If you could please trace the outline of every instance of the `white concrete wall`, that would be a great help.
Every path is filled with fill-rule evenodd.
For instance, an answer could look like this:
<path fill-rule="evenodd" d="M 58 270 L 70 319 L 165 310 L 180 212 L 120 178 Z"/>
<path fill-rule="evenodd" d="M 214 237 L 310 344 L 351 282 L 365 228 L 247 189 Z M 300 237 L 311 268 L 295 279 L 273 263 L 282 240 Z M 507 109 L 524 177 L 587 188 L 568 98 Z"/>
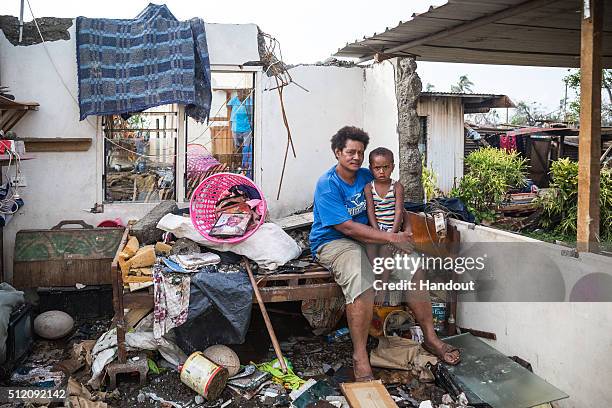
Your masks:
<path fill-rule="evenodd" d="M 517 355 L 531 363 L 535 373 L 568 394 L 571 398 L 558 402 L 559 408 L 596 408 L 612 406 L 612 365 L 608 363 L 608 356 L 612 355 L 612 303 L 567 302 L 465 302 L 459 302 L 457 321 L 459 326 L 496 333 L 497 341 L 485 340 L 498 350 L 507 355 Z M 468 244 L 472 242 L 521 243 L 537 247 L 538 257 L 517 253 L 515 257 L 527 266 L 528 273 L 544 273 L 553 262 L 563 276 L 567 288 L 571 288 L 576 281 L 587 274 L 599 271 L 610 273 L 612 269 L 612 258 L 593 254 L 580 254 L 579 259 L 560 255 L 566 248 L 557 245 L 547 244 L 517 235 L 479 226 L 472 229 L 466 223 L 453 221 L 460 231 L 462 243 Z M 506 269 L 501 262 L 499 273 L 514 276 L 521 273 L 510 260 Z M 525 285 L 524 290 L 530 291 L 529 285 Z"/>
<path fill-rule="evenodd" d="M 364 129 L 370 134 L 370 146 L 368 150 L 378 147 L 385 147 L 389 149 L 394 153 L 396 166 L 392 175 L 394 179 L 399 179 L 399 157 L 399 141 L 397 131 L 398 116 L 397 103 L 395 91 L 395 76 L 394 65 L 395 58 L 372 66 L 365 70 L 366 77 L 363 102 L 364 106 Z M 368 165 L 367 156 L 364 165 Z"/>
<path fill-rule="evenodd" d="M 258 29 L 256 24 L 228 24 L 206 23 L 205 25 L 210 62 L 211 65 L 241 65 L 250 62 L 255 62 L 259 61 L 258 40 Z"/>
<path fill-rule="evenodd" d="M 427 116 L 427 166 L 437 173 L 438 187 L 447 194 L 452 188 L 455 180 L 459 181 L 463 174 L 464 133 L 463 129 L 464 125 L 463 106 L 461 98 L 437 97 L 421 97 L 417 107 L 418 116 Z"/>
<path fill-rule="evenodd" d="M 267 199 L 271 217 L 276 218 L 291 214 L 312 204 L 314 190 L 318 178 L 336 162 L 330 146 L 330 139 L 337 130 L 346 125 L 363 127 L 364 114 L 363 107 L 363 89 L 364 77 L 362 68 L 347 68 L 316 66 L 299 66 L 289 70 L 293 80 L 308 90 L 307 92 L 293 84 L 284 89 L 284 104 L 295 147 L 297 158 L 293 157 L 290 150 L 288 157 L 279 201 L 276 199 L 282 170 L 282 164 L 286 148 L 287 134 L 282 118 L 278 92 L 274 90 L 263 91 L 260 107 L 262 112 L 261 135 L 259 146 L 254 147 L 259 153 L 259 161 L 256 165 L 260 171 L 260 184 Z M 262 82 L 262 89 L 275 88 L 275 82 L 264 76 Z"/>

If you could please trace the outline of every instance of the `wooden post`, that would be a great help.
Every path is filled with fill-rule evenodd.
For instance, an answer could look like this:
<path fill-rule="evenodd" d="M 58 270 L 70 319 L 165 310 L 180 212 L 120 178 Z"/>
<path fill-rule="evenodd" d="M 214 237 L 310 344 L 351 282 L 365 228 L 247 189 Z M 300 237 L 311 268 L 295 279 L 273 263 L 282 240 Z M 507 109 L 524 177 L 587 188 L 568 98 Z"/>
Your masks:
<path fill-rule="evenodd" d="M 256 281 L 253 275 L 252 271 L 250 267 L 249 260 L 243 256 L 243 261 L 253 288 L 254 293 L 259 306 L 274 349 L 276 355 L 278 359 L 281 369 L 282 373 L 287 373 L 288 369 L 281 350 L 280 345 L 275 334 L 275 332 L 265 306 L 264 302 L 262 298 Z"/>
<path fill-rule="evenodd" d="M 583 252 L 592 252 L 598 250 L 600 214 L 599 202 L 600 188 L 600 165 L 599 160 L 601 152 L 601 101 L 602 67 L 601 53 L 604 0 L 582 0 L 583 12 L 581 27 L 581 60 L 580 107 L 579 160 L 578 189 L 577 242 L 577 250 Z"/>

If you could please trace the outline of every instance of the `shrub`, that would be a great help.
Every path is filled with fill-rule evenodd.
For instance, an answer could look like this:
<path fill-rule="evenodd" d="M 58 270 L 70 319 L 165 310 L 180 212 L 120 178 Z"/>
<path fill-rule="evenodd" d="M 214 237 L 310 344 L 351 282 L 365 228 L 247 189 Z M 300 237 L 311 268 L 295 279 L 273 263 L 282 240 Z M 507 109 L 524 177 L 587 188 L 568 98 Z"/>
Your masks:
<path fill-rule="evenodd" d="M 424 193 L 425 198 L 425 202 L 429 201 L 433 198 L 440 196 L 442 193 L 437 185 L 438 181 L 436 172 L 432 169 L 431 169 L 426 165 L 424 156 L 422 156 L 422 177 L 421 177 Z"/>
<path fill-rule="evenodd" d="M 539 222 L 540 226 L 546 229 L 563 235 L 575 237 L 577 230 L 578 177 L 578 163 L 565 159 L 559 159 L 551 164 L 551 178 L 550 189 L 537 200 L 542 206 L 542 215 Z M 600 208 L 600 241 L 612 241 L 612 169 L 602 169 L 600 175 L 600 194 L 599 198 Z"/>
<path fill-rule="evenodd" d="M 495 212 L 502 203 L 509 189 L 525 186 L 526 159 L 521 158 L 517 152 L 510 153 L 504 150 L 487 147 L 471 152 L 466 158 L 467 173 L 462 178 L 458 187 L 452 190 L 451 195 L 460 198 L 479 221 L 495 219 Z"/>

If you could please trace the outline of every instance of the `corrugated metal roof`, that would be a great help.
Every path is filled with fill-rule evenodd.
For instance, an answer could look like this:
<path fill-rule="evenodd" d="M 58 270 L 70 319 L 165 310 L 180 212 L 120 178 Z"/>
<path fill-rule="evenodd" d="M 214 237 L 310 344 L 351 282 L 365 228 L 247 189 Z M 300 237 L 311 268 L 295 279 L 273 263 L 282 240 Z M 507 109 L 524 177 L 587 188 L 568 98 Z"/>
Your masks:
<path fill-rule="evenodd" d="M 475 110 L 483 108 L 513 108 L 516 106 L 507 95 L 495 94 L 469 93 L 449 92 L 422 92 L 420 97 L 451 97 L 462 98 L 464 105 L 468 111 L 471 110 Z"/>
<path fill-rule="evenodd" d="M 580 43 L 581 0 L 453 0 L 445 4 L 421 14 L 414 14 L 409 21 L 402 22 L 396 27 L 346 45 L 334 55 L 341 57 L 353 57 L 362 60 L 372 59 L 377 53 L 393 56 L 415 55 L 420 60 L 429 61 L 564 67 L 579 67 Z M 604 67 L 612 67 L 612 12 L 606 8 L 602 46 L 603 61 Z"/>

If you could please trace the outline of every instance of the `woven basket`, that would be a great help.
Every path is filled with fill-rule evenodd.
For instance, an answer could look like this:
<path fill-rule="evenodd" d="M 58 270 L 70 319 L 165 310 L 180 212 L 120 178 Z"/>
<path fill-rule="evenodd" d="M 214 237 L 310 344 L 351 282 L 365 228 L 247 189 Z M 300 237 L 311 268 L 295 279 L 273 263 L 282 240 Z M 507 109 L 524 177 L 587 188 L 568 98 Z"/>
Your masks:
<path fill-rule="evenodd" d="M 230 173 L 217 173 L 203 180 L 194 191 L 190 201 L 190 214 L 192 222 L 197 231 L 206 239 L 213 242 L 222 243 L 238 243 L 248 238 L 264 223 L 267 207 L 263 194 L 257 185 L 256 185 L 248 178 L 241 175 Z M 251 186 L 257 190 L 261 197 L 261 202 L 256 210 L 261 216 L 257 225 L 242 236 L 229 238 L 223 238 L 213 237 L 208 235 L 216 220 L 215 206 L 220 196 L 230 188 L 241 184 Z"/>

